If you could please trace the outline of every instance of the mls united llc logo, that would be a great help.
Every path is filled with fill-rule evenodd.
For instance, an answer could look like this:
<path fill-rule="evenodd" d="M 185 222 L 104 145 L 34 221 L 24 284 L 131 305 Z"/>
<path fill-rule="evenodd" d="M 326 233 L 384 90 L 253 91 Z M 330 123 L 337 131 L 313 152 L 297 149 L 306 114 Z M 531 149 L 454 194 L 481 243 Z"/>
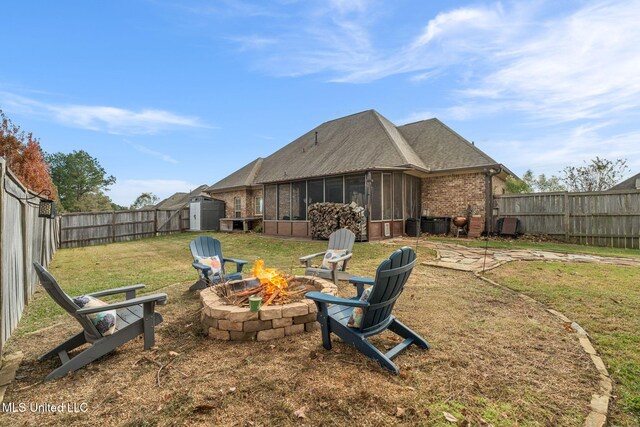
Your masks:
<path fill-rule="evenodd" d="M 21 402 L 19 403 L 12 402 L 4 403 L 4 402 L 0 404 L 0 411 L 4 413 L 10 412 L 11 413 L 22 413 L 26 412 L 37 413 L 82 413 L 87 412 L 88 408 L 87 403 L 82 403 L 70 402 L 57 404 L 32 402 L 28 403 Z"/>

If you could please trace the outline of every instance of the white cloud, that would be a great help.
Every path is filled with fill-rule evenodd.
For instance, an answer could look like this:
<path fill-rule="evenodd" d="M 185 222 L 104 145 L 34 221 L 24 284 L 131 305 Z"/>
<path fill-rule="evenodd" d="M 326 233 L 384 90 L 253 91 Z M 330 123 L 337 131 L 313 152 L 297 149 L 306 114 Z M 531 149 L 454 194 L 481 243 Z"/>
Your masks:
<path fill-rule="evenodd" d="M 167 111 L 154 109 L 145 109 L 137 111 L 108 106 L 94 106 L 74 104 L 58 104 L 44 102 L 7 92 L 0 92 L 0 102 L 12 109 L 28 114 L 36 115 L 51 119 L 66 126 L 118 134 L 153 134 L 165 130 L 182 127 L 208 127 L 195 117 L 181 116 Z"/>
<path fill-rule="evenodd" d="M 136 150 L 140 152 L 159 159 L 168 163 L 177 164 L 178 162 L 176 159 L 167 154 L 150 149 L 144 146 L 139 144 L 133 143 L 127 140 L 122 140 L 126 143 L 132 146 Z"/>
<path fill-rule="evenodd" d="M 130 206 L 139 195 L 144 192 L 150 192 L 156 195 L 161 199 L 167 198 L 177 192 L 188 192 L 193 190 L 202 184 L 196 184 L 182 180 L 174 180 L 152 179 L 147 180 L 129 179 L 117 180 L 115 184 L 110 187 L 110 191 L 106 194 L 116 203 L 125 206 Z"/>
<path fill-rule="evenodd" d="M 630 171 L 636 171 L 640 169 L 640 131 L 621 132 L 610 135 L 603 134 L 601 130 L 606 129 L 607 123 L 595 123 L 588 126 L 582 125 L 571 128 L 565 131 L 534 137 L 528 139 L 492 141 L 488 147 L 492 151 L 496 151 L 512 153 L 507 165 L 517 173 L 522 174 L 525 170 L 530 168 L 537 174 L 544 173 L 549 175 L 558 174 L 564 167 L 574 165 L 579 166 L 585 161 L 589 161 L 597 156 L 612 160 L 620 158 L 629 160 Z"/>

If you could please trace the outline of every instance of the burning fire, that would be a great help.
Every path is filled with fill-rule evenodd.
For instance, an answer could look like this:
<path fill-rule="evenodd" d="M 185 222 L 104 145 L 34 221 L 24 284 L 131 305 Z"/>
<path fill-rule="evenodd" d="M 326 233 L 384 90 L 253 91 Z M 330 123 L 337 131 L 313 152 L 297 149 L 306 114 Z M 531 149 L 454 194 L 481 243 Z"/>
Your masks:
<path fill-rule="evenodd" d="M 264 268 L 264 260 L 256 260 L 250 274 L 259 279 L 262 287 L 264 290 L 264 298 L 268 305 L 277 296 L 279 296 L 281 300 L 285 300 L 287 293 L 288 283 L 285 275 L 273 268 Z"/>

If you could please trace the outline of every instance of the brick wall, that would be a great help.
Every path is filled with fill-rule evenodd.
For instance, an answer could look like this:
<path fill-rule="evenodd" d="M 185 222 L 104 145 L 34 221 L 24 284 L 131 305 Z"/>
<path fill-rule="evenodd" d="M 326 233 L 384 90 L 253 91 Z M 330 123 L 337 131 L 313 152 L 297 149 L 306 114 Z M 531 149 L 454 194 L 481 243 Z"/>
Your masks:
<path fill-rule="evenodd" d="M 242 217 L 251 217 L 255 216 L 255 196 L 262 196 L 262 188 L 257 189 L 247 189 L 223 192 L 210 193 L 210 196 L 225 202 L 225 217 L 230 218 L 235 217 L 234 202 L 234 198 L 240 197 L 241 201 L 241 212 Z"/>
<path fill-rule="evenodd" d="M 467 206 L 470 205 L 478 210 L 478 214 L 484 216 L 485 206 L 485 175 L 482 173 L 475 173 L 471 174 L 458 174 L 443 176 L 424 178 L 422 180 L 422 211 L 427 210 L 429 216 L 452 216 L 465 215 Z"/>

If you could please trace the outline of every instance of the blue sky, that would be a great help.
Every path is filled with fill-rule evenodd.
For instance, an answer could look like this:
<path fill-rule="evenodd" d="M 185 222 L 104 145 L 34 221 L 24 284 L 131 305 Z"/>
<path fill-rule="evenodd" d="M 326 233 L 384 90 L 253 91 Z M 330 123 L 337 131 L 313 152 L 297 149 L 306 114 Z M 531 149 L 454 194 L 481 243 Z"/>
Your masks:
<path fill-rule="evenodd" d="M 529 168 L 548 175 L 594 157 L 627 158 L 634 175 L 640 168 L 640 1 L 587 1 L 467 2 L 344 0 L 320 1 L 182 1 L 146 0 L 37 2 L 29 0 L 3 3 L 0 38 L 5 41 L 0 66 L 0 106 L 15 122 L 39 137 L 45 152 L 87 150 L 118 180 L 109 193 L 116 203 L 128 205 L 143 191 L 151 191 L 162 197 L 216 181 L 259 156 L 266 156 L 324 121 L 373 108 L 397 124 L 437 117 L 519 175 Z"/>

